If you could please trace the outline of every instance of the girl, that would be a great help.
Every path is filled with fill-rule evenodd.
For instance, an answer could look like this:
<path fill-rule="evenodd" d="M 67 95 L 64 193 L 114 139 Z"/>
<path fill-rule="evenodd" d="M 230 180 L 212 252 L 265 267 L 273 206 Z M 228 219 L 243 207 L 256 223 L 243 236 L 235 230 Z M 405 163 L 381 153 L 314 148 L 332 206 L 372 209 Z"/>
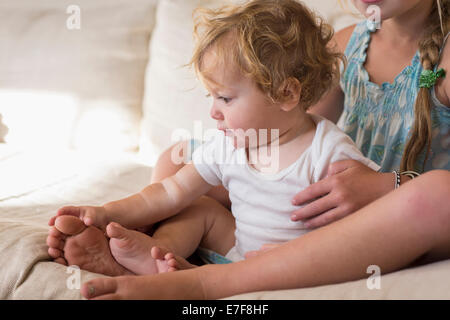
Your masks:
<path fill-rule="evenodd" d="M 225 265 L 208 265 L 193 269 L 153 276 L 96 279 L 83 285 L 82 294 L 89 298 L 204 298 L 213 299 L 251 291 L 296 288 L 353 280 L 365 277 L 367 266 L 376 264 L 386 273 L 408 266 L 420 258 L 428 261 L 450 257 L 450 215 L 447 198 L 450 191 L 450 178 L 448 156 L 448 143 L 450 82 L 448 78 L 437 78 L 443 72 L 426 76 L 423 70 L 438 71 L 439 67 L 448 70 L 450 66 L 449 49 L 444 40 L 449 28 L 450 14 L 450 1 L 419 0 L 397 1 L 375 1 L 381 10 L 382 19 L 381 29 L 370 32 L 365 22 L 336 34 L 336 43 L 346 54 L 351 66 L 342 75 L 342 88 L 336 87 L 312 110 L 336 121 L 341 116 L 340 123 L 367 155 L 373 157 L 387 171 L 400 168 L 404 170 L 423 169 L 425 173 L 411 181 L 409 176 L 401 175 L 400 188 L 393 189 L 393 176 L 397 177 L 398 173 L 378 173 L 358 163 L 351 161 L 339 162 L 330 166 L 327 177 L 294 197 L 294 203 L 299 204 L 321 197 L 293 213 L 293 219 L 307 220 L 310 226 L 328 225 L 244 261 Z M 167 159 L 167 152 L 161 158 L 153 179 L 158 180 L 178 167 L 161 166 Z M 364 14 L 371 1 L 355 0 L 354 4 Z M 220 204 L 206 201 L 199 209 L 212 210 Z M 214 190 L 218 200 L 228 204 L 220 188 Z M 429 170 L 438 167 L 445 170 Z"/>

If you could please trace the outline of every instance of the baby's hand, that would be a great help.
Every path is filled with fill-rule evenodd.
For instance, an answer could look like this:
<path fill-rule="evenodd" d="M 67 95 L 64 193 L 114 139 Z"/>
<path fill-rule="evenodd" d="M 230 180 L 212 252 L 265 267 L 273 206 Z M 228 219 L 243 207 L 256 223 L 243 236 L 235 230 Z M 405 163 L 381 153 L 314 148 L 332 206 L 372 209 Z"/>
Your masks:
<path fill-rule="evenodd" d="M 66 206 L 59 209 L 58 210 L 55 216 L 50 219 L 48 223 L 49 226 L 53 226 L 57 217 L 64 215 L 71 215 L 79 218 L 83 221 L 86 226 L 95 226 L 105 231 L 108 223 L 110 222 L 107 216 L 107 213 L 105 208 L 101 206 Z"/>

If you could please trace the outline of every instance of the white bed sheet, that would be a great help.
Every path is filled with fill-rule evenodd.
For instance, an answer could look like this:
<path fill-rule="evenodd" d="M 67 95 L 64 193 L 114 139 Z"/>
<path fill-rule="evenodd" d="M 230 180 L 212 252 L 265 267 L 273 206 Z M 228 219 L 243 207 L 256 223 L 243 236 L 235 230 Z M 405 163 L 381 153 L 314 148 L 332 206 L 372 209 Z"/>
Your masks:
<path fill-rule="evenodd" d="M 4 144 L 0 145 L 0 299 L 81 299 L 79 290 L 69 288 L 66 284 L 72 274 L 67 272 L 67 268 L 50 261 L 45 240 L 48 230 L 47 221 L 62 205 L 98 205 L 127 196 L 140 190 L 150 182 L 151 168 L 140 163 L 135 154 L 120 154 L 113 157 L 78 153 L 67 151 L 38 150 L 25 152 L 12 149 Z M 99 275 L 81 271 L 81 283 Z"/>

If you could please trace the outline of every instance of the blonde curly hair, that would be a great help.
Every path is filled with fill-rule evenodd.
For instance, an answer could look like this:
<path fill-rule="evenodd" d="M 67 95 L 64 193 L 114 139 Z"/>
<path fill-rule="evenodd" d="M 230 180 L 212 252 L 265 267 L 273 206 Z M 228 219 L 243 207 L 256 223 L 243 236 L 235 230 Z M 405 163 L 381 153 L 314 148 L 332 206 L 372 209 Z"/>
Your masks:
<path fill-rule="evenodd" d="M 326 91 L 339 80 L 340 73 L 339 68 L 341 62 L 345 62 L 343 55 L 330 45 L 334 29 L 299 2 L 292 0 L 254 0 L 242 5 L 230 5 L 215 9 L 198 8 L 194 12 L 194 35 L 196 39 L 196 44 L 193 56 L 190 62 L 201 79 L 205 72 L 202 68 L 203 57 L 210 48 L 214 47 L 219 62 L 237 66 L 243 74 L 251 78 L 264 93 L 274 102 L 283 101 L 283 85 L 287 79 L 296 79 L 301 88 L 299 101 L 299 105 L 305 110 L 319 101 Z"/>

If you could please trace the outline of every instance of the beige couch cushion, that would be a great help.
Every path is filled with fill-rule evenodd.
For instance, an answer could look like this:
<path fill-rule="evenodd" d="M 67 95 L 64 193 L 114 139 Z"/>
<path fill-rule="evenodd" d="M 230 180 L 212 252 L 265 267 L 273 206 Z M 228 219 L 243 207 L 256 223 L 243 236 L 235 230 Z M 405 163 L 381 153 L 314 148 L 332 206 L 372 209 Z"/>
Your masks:
<path fill-rule="evenodd" d="M 153 26 L 157 0 L 134 0 L 132 6 L 128 0 L 81 0 L 75 1 L 59 0 L 26 1 L 4 0 L 0 2 L 0 73 L 0 111 L 10 131 L 6 139 L 8 143 L 18 146 L 60 147 L 67 146 L 78 148 L 94 148 L 98 151 L 136 149 L 138 145 L 145 67 L 148 60 L 148 43 Z M 76 29 L 79 20 L 81 29 Z"/>
<path fill-rule="evenodd" d="M 140 153 L 146 163 L 153 165 L 161 152 L 175 142 L 171 137 L 175 130 L 187 129 L 187 137 L 196 135 L 194 128 L 194 121 L 200 121 L 203 132 L 207 129 L 216 127 L 215 122 L 209 116 L 210 99 L 205 98 L 206 91 L 196 79 L 193 70 L 183 66 L 189 62 L 193 50 L 192 23 L 192 11 L 199 6 L 216 7 L 231 2 L 239 2 L 241 1 L 209 0 L 161 0 L 157 12 L 157 22 L 150 45 L 150 51 L 151 59 L 147 68 L 144 104 L 143 108 L 144 114 L 140 147 Z M 333 25 L 339 28 L 352 24 L 360 19 L 341 8 L 336 0 L 303 1 L 314 10 L 333 23 Z"/>
<path fill-rule="evenodd" d="M 0 299 L 81 299 L 81 295 L 76 286 L 100 275 L 81 270 L 79 275 L 66 267 L 53 262 L 48 255 L 46 241 L 49 218 L 55 214 L 58 208 L 65 205 L 99 205 L 128 196 L 139 191 L 149 183 L 152 169 L 137 163 L 132 155 L 123 153 L 112 158 L 94 158 L 79 151 L 53 153 L 49 154 L 30 152 L 19 152 L 7 144 L 0 144 L 0 173 L 1 181 L 8 181 L 0 184 Z"/>

